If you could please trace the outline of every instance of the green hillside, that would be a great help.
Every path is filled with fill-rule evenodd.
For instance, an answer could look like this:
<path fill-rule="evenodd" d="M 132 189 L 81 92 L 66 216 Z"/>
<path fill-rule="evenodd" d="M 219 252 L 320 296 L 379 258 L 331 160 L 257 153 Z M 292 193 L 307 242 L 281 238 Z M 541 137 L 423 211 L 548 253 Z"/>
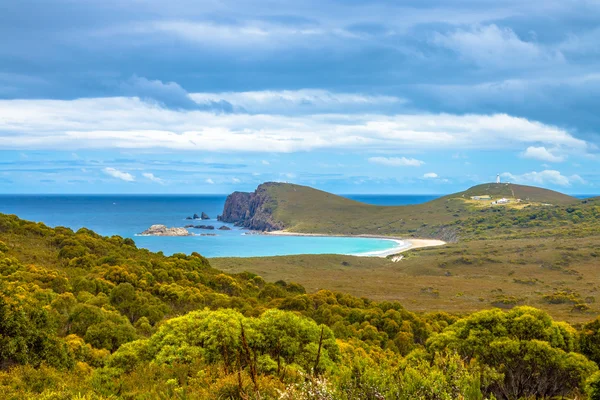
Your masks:
<path fill-rule="evenodd" d="M 572 203 L 578 201 L 574 197 L 550 190 L 532 186 L 520 185 L 509 183 L 487 183 L 472 187 L 465 191 L 446 196 L 442 199 L 447 199 L 455 197 L 462 197 L 469 198 L 473 196 L 489 195 L 493 198 L 510 198 L 521 199 L 524 201 L 542 203 L 547 203 L 555 205 L 563 205 Z"/>
<path fill-rule="evenodd" d="M 354 235 L 359 234 L 390 235 L 406 233 L 420 229 L 428 221 L 436 221 L 436 225 L 452 222 L 455 218 L 452 213 L 463 210 L 464 206 L 460 204 L 447 208 L 443 203 L 429 203 L 417 205 L 390 207 L 369 205 L 305 186 L 289 184 L 280 184 L 268 187 L 269 194 L 274 201 L 275 206 L 273 212 L 275 219 L 283 222 L 287 230 L 295 232 Z"/>
<path fill-rule="evenodd" d="M 553 191 L 541 188 L 510 184 L 486 184 L 473 187 L 463 192 L 450 195 L 420 205 L 396 206 L 381 206 L 369 205 L 305 186 L 281 183 L 265 186 L 271 199 L 269 206 L 274 219 L 282 222 L 287 231 L 305 233 L 338 234 L 357 235 L 361 234 L 380 235 L 394 235 L 432 237 L 453 241 L 473 230 L 475 222 L 468 219 L 475 217 L 487 219 L 487 214 L 496 213 L 509 215 L 511 211 L 526 214 L 550 205 L 561 207 L 579 202 L 575 198 Z M 495 198 L 507 197 L 522 200 L 519 204 L 520 209 L 527 206 L 527 210 L 513 210 L 512 206 L 491 208 L 471 201 L 470 196 L 489 195 Z"/>

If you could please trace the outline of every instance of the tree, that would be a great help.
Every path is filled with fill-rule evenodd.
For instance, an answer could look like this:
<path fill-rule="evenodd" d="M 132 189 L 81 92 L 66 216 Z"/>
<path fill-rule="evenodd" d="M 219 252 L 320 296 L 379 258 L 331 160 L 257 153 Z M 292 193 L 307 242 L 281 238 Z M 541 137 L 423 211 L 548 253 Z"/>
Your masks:
<path fill-rule="evenodd" d="M 581 352 L 587 356 L 590 359 L 600 366 L 600 316 L 598 318 L 584 326 L 581 332 L 580 338 L 580 342 Z"/>
<path fill-rule="evenodd" d="M 27 304 L 14 299 L 0 297 L 0 369 L 5 369 L 15 364 L 30 364 L 34 366 L 38 366 L 43 363 L 60 368 L 68 368 L 73 365 L 73 361 L 68 351 L 66 344 L 56 336 L 49 318 L 48 312 L 43 308 Z M 0 289 L 5 289 L 0 285 Z"/>
<path fill-rule="evenodd" d="M 255 327 L 259 334 L 255 345 L 261 353 L 269 356 L 276 364 L 278 374 L 284 365 L 296 363 L 306 371 L 315 370 L 323 370 L 331 367 L 332 362 L 339 359 L 339 351 L 333 332 L 327 327 L 319 327 L 314 321 L 299 316 L 293 313 L 279 310 L 269 310 L 262 314 Z"/>
<path fill-rule="evenodd" d="M 568 325 L 554 322 L 546 312 L 529 307 L 518 307 L 507 313 L 497 310 L 482 311 L 458 321 L 439 334 L 432 336 L 427 343 L 428 350 L 433 353 L 449 350 L 455 351 L 468 359 L 474 359 L 501 374 L 503 378 L 494 380 L 484 388 L 487 393 L 492 393 L 499 399 L 517 399 L 531 397 L 550 397 L 567 395 L 576 390 L 583 390 L 585 381 L 598 368 L 581 354 L 573 353 L 576 342 L 576 331 Z"/>
<path fill-rule="evenodd" d="M 84 340 L 92 345 L 93 347 L 101 349 L 106 349 L 110 351 L 115 351 L 122 345 L 135 339 L 136 335 L 135 329 L 128 322 L 116 323 L 110 320 L 106 320 L 96 324 L 92 325 L 88 328 L 84 337 Z"/>

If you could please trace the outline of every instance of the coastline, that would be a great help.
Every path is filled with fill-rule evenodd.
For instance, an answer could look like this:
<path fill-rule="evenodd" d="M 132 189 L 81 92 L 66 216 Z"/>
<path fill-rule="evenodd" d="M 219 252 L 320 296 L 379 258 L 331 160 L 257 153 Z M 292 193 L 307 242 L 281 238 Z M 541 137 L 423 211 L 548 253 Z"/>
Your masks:
<path fill-rule="evenodd" d="M 446 245 L 447 243 L 443 241 L 434 239 L 411 239 L 399 237 L 366 234 L 356 235 L 315 234 L 313 233 L 300 233 L 285 231 L 274 231 L 270 232 L 264 232 L 265 235 L 284 236 L 302 236 L 325 237 L 337 237 L 360 238 L 367 238 L 388 240 L 396 243 L 397 245 L 391 249 L 355 254 L 347 254 L 349 255 L 365 257 L 377 257 L 384 258 L 404 252 L 413 249 L 438 246 Z"/>

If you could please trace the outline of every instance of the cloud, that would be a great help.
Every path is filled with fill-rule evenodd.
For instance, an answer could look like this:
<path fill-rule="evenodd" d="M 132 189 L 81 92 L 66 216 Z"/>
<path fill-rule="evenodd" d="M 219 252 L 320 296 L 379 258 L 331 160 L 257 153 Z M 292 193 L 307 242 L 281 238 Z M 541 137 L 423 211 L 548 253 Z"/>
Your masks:
<path fill-rule="evenodd" d="M 296 113 L 341 111 L 348 112 L 353 110 L 380 109 L 384 107 L 402 105 L 407 101 L 399 97 L 379 95 L 368 95 L 357 93 L 338 93 L 317 89 L 300 89 L 302 90 L 264 91 L 205 93 L 191 93 L 189 97 L 200 105 L 207 105 L 225 103 L 231 105 L 233 111 L 241 112 L 274 114 L 278 113 Z"/>
<path fill-rule="evenodd" d="M 245 46 L 272 47 L 280 46 L 298 37 L 307 38 L 320 36 L 324 34 L 323 30 L 313 29 L 291 28 L 279 25 L 257 22 L 249 22 L 242 24 L 225 24 L 208 21 L 174 21 L 164 20 L 137 25 L 137 31 L 141 33 L 153 32 L 173 35 L 184 40 L 214 48 L 223 47 L 244 48 Z"/>
<path fill-rule="evenodd" d="M 444 47 L 457 53 L 464 59 L 480 66 L 494 69 L 501 68 L 508 68 L 512 69 L 545 61 L 562 61 L 563 57 L 559 52 L 546 50 L 540 45 L 532 41 L 524 41 L 509 27 L 502 28 L 494 24 L 482 26 L 476 26 L 469 30 L 458 29 L 447 33 L 434 33 L 432 44 Z"/>
<path fill-rule="evenodd" d="M 534 159 L 542 161 L 553 162 L 561 162 L 565 160 L 565 157 L 556 155 L 551 152 L 544 147 L 539 147 L 529 146 L 523 154 L 523 157 L 528 158 Z"/>
<path fill-rule="evenodd" d="M 165 183 L 163 179 L 157 177 L 152 173 L 143 173 L 142 175 L 146 178 L 152 181 L 160 184 L 164 184 Z"/>
<path fill-rule="evenodd" d="M 413 158 L 409 158 L 403 157 L 399 158 L 395 157 L 370 157 L 368 160 L 369 162 L 389 166 L 399 167 L 400 166 L 407 166 L 418 167 L 424 164 L 424 162 Z"/>
<path fill-rule="evenodd" d="M 546 12 L 548 8 L 537 4 L 538 0 L 522 5 L 511 2 L 500 2 L 484 6 L 472 1 L 448 4 L 441 2 L 424 2 L 407 5 L 401 2 L 367 2 L 353 3 L 351 9 L 338 2 L 319 2 L 301 0 L 290 4 L 283 2 L 277 3 L 277 12 L 273 13 L 273 4 L 267 3 L 222 1 L 204 4 L 201 11 L 192 9 L 187 1 L 178 1 L 176 5 L 155 1 L 148 1 L 149 15 L 130 5 L 121 5 L 112 12 L 119 15 L 117 19 L 106 18 L 111 22 L 96 29 L 97 24 L 89 24 L 94 27 L 92 39 L 110 37 L 110 43 L 134 46 L 154 41 L 164 42 L 168 45 L 175 44 L 187 51 L 191 46 L 220 53 L 235 51 L 258 57 L 263 53 L 275 50 L 291 50 L 324 49 L 338 52 L 342 49 L 379 48 L 388 43 L 392 51 L 396 50 L 401 39 L 408 34 L 414 34 L 413 28 L 420 26 L 454 26 L 483 23 L 492 20 L 500 20 L 507 17 L 540 14 L 540 9 Z M 110 6 L 104 6 L 101 10 L 110 10 Z M 389 18 L 390 14 L 400 17 Z M 228 18 L 217 18 L 224 15 Z"/>
<path fill-rule="evenodd" d="M 587 184 L 588 182 L 579 175 L 577 174 L 573 174 L 575 175 L 571 175 L 570 178 L 569 177 L 571 183 Z"/>
<path fill-rule="evenodd" d="M 270 165 L 270 162 L 266 160 L 263 160 L 260 162 L 264 165 Z"/>
<path fill-rule="evenodd" d="M 386 115 L 367 113 L 341 114 L 276 115 L 238 113 L 232 114 L 214 113 L 201 110 L 172 110 L 137 98 L 118 97 L 114 98 L 91 98 L 71 100 L 0 100 L 0 149 L 56 149 L 65 150 L 88 149 L 162 149 L 216 152 L 269 152 L 284 153 L 324 149 L 350 149 L 395 151 L 440 149 L 465 152 L 470 149 L 515 149 L 527 145 L 544 146 L 582 153 L 589 149 L 588 142 L 575 137 L 565 129 L 504 114 L 483 115 L 469 114 L 462 115 L 421 113 Z"/>
<path fill-rule="evenodd" d="M 506 172 L 500 175 L 515 183 L 541 185 L 547 185 L 545 184 L 564 186 L 570 186 L 574 183 L 582 184 L 587 183 L 578 175 L 564 176 L 558 170 L 544 170 L 540 172 L 533 171 L 519 175 L 514 175 L 510 173 Z"/>
<path fill-rule="evenodd" d="M 272 14 L 272 10 L 267 10 L 261 15 L 256 15 L 248 19 L 239 19 L 235 21 L 211 20 L 196 18 L 191 20 L 187 14 L 178 19 L 147 20 L 124 24 L 120 26 L 106 28 L 96 32 L 94 36 L 100 37 L 113 36 L 123 37 L 136 42 L 143 41 L 149 41 L 158 37 L 167 37 L 176 43 L 193 45 L 202 50 L 206 50 L 222 53 L 234 51 L 254 53 L 293 48 L 308 49 L 317 49 L 330 48 L 336 45 L 341 47 L 353 42 L 359 42 L 368 36 L 345 28 L 343 24 L 293 23 L 286 21 L 277 22 L 272 17 L 270 21 L 263 15 Z M 236 4 L 230 12 L 234 14 L 239 13 L 240 7 Z M 217 13 L 225 13 L 221 7 Z"/>
<path fill-rule="evenodd" d="M 438 175 L 435 173 L 433 172 L 429 172 L 431 173 L 425 173 L 423 176 L 423 178 L 428 179 L 433 179 L 438 178 Z"/>
<path fill-rule="evenodd" d="M 145 99 L 150 99 L 168 107 L 186 109 L 198 109 L 198 104 L 192 100 L 185 89 L 175 82 L 169 82 L 165 83 L 159 80 L 150 80 L 144 77 L 139 77 L 135 75 L 128 80 L 120 84 L 120 88 L 123 93 L 128 96 L 136 96 Z"/>
<path fill-rule="evenodd" d="M 111 167 L 103 168 L 103 172 L 110 176 L 127 182 L 131 182 L 135 181 L 135 177 L 131 174 L 126 172 L 123 172 Z"/>
<path fill-rule="evenodd" d="M 232 183 L 236 184 L 241 183 L 241 180 L 237 178 L 233 177 L 234 178 L 231 178 Z"/>
<path fill-rule="evenodd" d="M 567 39 L 560 43 L 558 47 L 562 51 L 566 53 L 583 54 L 587 55 L 600 53 L 600 28 L 595 28 L 588 31 L 584 31 L 578 34 L 570 33 L 568 34 Z"/>
<path fill-rule="evenodd" d="M 210 178 L 208 178 L 204 181 L 209 184 L 214 184 L 215 182 Z"/>
<path fill-rule="evenodd" d="M 298 176 L 294 173 L 288 172 L 286 173 L 279 173 L 279 176 L 289 179 L 294 179 Z"/>
<path fill-rule="evenodd" d="M 548 124 L 557 124 L 561 126 L 576 127 L 580 133 L 595 132 L 600 123 L 600 115 L 588 111 L 594 107 L 592 100 L 600 90 L 600 73 L 583 67 L 569 67 L 559 66 L 553 68 L 551 63 L 540 63 L 540 68 L 551 68 L 551 71 L 543 70 L 530 71 L 524 76 L 511 76 L 505 79 L 498 73 L 483 79 L 471 80 L 467 79 L 459 84 L 453 83 L 421 84 L 413 86 L 421 100 L 412 102 L 425 108 L 438 107 L 448 112 L 463 113 L 483 113 L 503 111 L 505 113 L 526 116 L 531 120 L 540 120 Z"/>
<path fill-rule="evenodd" d="M 195 109 L 186 91 L 215 92 L 209 100 L 222 99 L 221 94 L 240 88 L 261 94 L 260 89 L 308 87 L 343 92 L 360 92 L 407 98 L 413 108 L 431 112 L 484 113 L 507 113 L 562 126 L 597 129 L 599 117 L 593 110 L 597 103 L 597 89 L 565 87 L 560 82 L 565 76 L 576 77 L 598 71 L 598 28 L 594 18 L 600 9 L 596 0 L 559 1 L 555 0 L 479 2 L 471 0 L 410 2 L 371 1 L 355 2 L 349 7 L 342 2 L 302 0 L 288 4 L 277 2 L 277 12 L 273 13 L 273 4 L 244 1 L 203 2 L 201 9 L 191 7 L 189 0 L 170 2 L 147 0 L 143 10 L 135 5 L 139 2 L 95 1 L 86 1 L 86 7 L 70 7 L 64 17 L 79 24 L 58 24 L 50 17 L 55 1 L 36 2 L 41 17 L 33 32 L 17 22 L 30 14 L 26 2 L 13 1 L 5 7 L 5 36 L 21 38 L 2 47 L 3 71 L 0 75 L 0 96 L 6 98 L 73 98 L 111 95 L 138 96 L 173 108 Z M 420 93 L 411 93 L 416 84 L 477 86 L 506 79 L 522 81 L 513 89 L 501 87 L 478 102 L 450 88 L 454 95 L 440 94 L 447 102 L 429 98 L 419 104 Z M 342 113 L 347 101 L 322 105 L 309 97 L 306 105 L 292 107 L 297 113 L 301 110 L 335 110 Z M 275 113 L 258 100 L 250 99 L 235 104 L 253 113 Z M 353 102 L 351 108 L 386 109 L 402 105 L 402 101 L 376 106 Z M 557 89 L 532 87 L 536 79 L 559 82 Z M 285 100 L 280 107 L 274 99 L 268 103 L 275 110 L 291 108 Z M 27 60 L 40 67 L 27 72 L 22 60 Z M 134 73 L 141 74 L 122 84 L 114 81 L 130 77 Z M 460 110 L 451 104 L 457 99 L 466 105 Z M 475 72 L 465 61 L 481 67 Z M 511 69 L 507 74 L 498 73 L 498 68 Z M 541 97 L 550 99 L 542 103 L 534 101 Z M 212 109 L 214 104 L 209 101 L 204 107 Z M 224 102 L 222 108 L 234 107 Z"/>

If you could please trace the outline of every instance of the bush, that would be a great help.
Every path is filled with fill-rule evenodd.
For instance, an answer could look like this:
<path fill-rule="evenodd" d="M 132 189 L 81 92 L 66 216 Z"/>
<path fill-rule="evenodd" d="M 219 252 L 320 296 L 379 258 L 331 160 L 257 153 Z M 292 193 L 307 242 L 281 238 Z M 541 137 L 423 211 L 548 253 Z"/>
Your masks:
<path fill-rule="evenodd" d="M 576 345 L 576 331 L 568 325 L 554 322 L 545 312 L 529 307 L 518 307 L 507 313 L 497 310 L 478 312 L 453 324 L 442 333 L 433 336 L 427 343 L 427 348 L 432 352 L 439 352 L 448 349 L 457 352 L 462 356 L 479 362 L 501 374 L 486 386 L 485 391 L 499 398 L 509 398 L 548 397 L 565 396 L 575 391 L 584 389 L 586 379 L 597 370 L 597 366 L 579 354 L 573 353 Z M 534 380 L 528 380 L 532 376 L 539 377 Z"/>

